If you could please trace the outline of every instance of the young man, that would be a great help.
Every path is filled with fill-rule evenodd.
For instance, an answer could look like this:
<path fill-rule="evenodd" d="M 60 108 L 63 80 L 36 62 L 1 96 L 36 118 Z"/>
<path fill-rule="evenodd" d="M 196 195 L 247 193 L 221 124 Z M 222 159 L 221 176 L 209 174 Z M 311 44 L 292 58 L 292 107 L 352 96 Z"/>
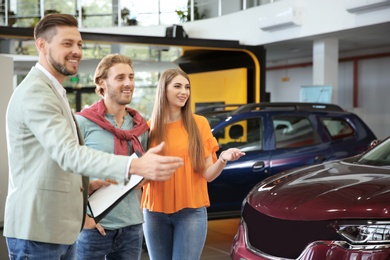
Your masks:
<path fill-rule="evenodd" d="M 97 66 L 94 77 L 96 92 L 102 99 L 80 113 L 76 117 L 84 137 L 86 145 L 95 149 L 110 153 L 130 155 L 136 150 L 143 154 L 147 149 L 148 126 L 146 122 L 137 111 L 126 106 L 131 102 L 134 91 L 134 73 L 131 59 L 123 55 L 117 54 L 110 54 L 103 58 Z M 141 190 L 137 189 L 131 192 L 111 211 L 97 224 L 88 215 L 84 228 L 77 241 L 77 258 L 85 260 L 106 259 L 141 259 L 143 235 L 142 227 L 143 217 L 140 204 Z"/>
<path fill-rule="evenodd" d="M 5 209 L 4 234 L 6 238 L 10 259 L 75 259 L 75 242 L 83 225 L 87 200 L 89 179 L 80 175 L 99 177 L 97 178 L 120 184 L 131 178 L 131 173 L 136 173 L 147 179 L 167 180 L 176 168 L 182 166 L 181 158 L 174 157 L 164 157 L 157 154 L 163 146 L 148 151 L 142 158 L 130 160 L 128 156 L 112 155 L 83 146 L 83 139 L 73 118 L 62 84 L 66 77 L 77 73 L 82 54 L 82 38 L 77 26 L 77 21 L 73 16 L 64 14 L 52 14 L 44 17 L 35 27 L 34 35 L 39 56 L 38 61 L 14 92 L 8 104 L 6 115 L 6 130 L 9 164 L 9 183 Z"/>

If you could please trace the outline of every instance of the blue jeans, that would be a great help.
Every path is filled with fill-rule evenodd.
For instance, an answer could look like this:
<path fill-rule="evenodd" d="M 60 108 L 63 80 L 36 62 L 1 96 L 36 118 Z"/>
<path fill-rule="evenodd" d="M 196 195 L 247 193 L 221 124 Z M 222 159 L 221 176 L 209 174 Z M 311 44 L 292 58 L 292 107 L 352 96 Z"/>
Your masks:
<path fill-rule="evenodd" d="M 143 235 L 142 224 L 138 224 L 115 230 L 105 230 L 107 236 L 102 236 L 96 228 L 92 229 L 83 229 L 78 238 L 77 243 L 77 259 L 84 260 L 109 259 L 122 260 L 136 260 L 141 258 L 142 250 Z"/>
<path fill-rule="evenodd" d="M 148 250 L 149 256 L 151 260 L 180 260 L 184 259 L 189 260 L 199 260 L 206 240 L 207 228 L 207 212 L 205 207 L 200 208 L 186 208 L 172 214 L 168 214 L 156 212 L 152 212 L 144 208 L 144 213 L 145 223 L 143 224 L 146 243 Z"/>
<path fill-rule="evenodd" d="M 56 244 L 37 242 L 33 241 L 7 237 L 6 240 L 10 260 L 23 260 L 27 259 L 32 260 L 53 259 L 60 260 L 76 260 L 76 248 L 75 244 L 69 245 Z"/>

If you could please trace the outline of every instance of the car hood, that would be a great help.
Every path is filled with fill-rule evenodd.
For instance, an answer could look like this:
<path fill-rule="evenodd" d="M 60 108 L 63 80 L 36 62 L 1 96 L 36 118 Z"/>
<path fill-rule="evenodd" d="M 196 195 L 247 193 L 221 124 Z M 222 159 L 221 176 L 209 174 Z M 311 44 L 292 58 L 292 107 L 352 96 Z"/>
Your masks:
<path fill-rule="evenodd" d="M 254 187 L 246 199 L 252 207 L 261 212 L 267 215 L 283 219 L 296 220 L 314 220 L 360 218 L 390 218 L 390 168 L 382 167 L 376 167 L 351 163 L 344 161 L 333 161 L 324 164 L 308 167 L 299 168 L 298 170 L 282 173 L 268 179 Z"/>

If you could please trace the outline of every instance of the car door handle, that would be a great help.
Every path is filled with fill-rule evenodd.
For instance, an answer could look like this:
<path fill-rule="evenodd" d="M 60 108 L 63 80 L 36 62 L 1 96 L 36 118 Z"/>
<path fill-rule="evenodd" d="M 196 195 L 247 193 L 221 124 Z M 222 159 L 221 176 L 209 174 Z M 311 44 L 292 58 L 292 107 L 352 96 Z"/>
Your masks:
<path fill-rule="evenodd" d="M 314 160 L 315 163 L 321 163 L 325 161 L 326 160 L 326 156 L 322 155 L 319 155 L 315 157 Z"/>
<path fill-rule="evenodd" d="M 260 162 L 255 162 L 257 163 L 253 164 L 252 168 L 253 172 L 257 172 L 262 170 L 265 166 L 265 163 L 262 161 L 258 161 Z"/>

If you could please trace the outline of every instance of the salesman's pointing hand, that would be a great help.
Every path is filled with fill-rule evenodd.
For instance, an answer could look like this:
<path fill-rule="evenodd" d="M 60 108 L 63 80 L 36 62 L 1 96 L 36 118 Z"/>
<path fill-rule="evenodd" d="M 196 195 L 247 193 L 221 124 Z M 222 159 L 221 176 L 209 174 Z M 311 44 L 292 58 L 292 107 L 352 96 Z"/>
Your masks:
<path fill-rule="evenodd" d="M 129 174 L 137 174 L 149 180 L 163 181 L 169 179 L 176 169 L 183 166 L 183 161 L 180 157 L 168 156 L 164 156 L 157 154 L 162 151 L 164 146 L 164 141 L 161 144 L 148 150 L 143 156 L 139 158 L 133 159 L 129 170 Z"/>

